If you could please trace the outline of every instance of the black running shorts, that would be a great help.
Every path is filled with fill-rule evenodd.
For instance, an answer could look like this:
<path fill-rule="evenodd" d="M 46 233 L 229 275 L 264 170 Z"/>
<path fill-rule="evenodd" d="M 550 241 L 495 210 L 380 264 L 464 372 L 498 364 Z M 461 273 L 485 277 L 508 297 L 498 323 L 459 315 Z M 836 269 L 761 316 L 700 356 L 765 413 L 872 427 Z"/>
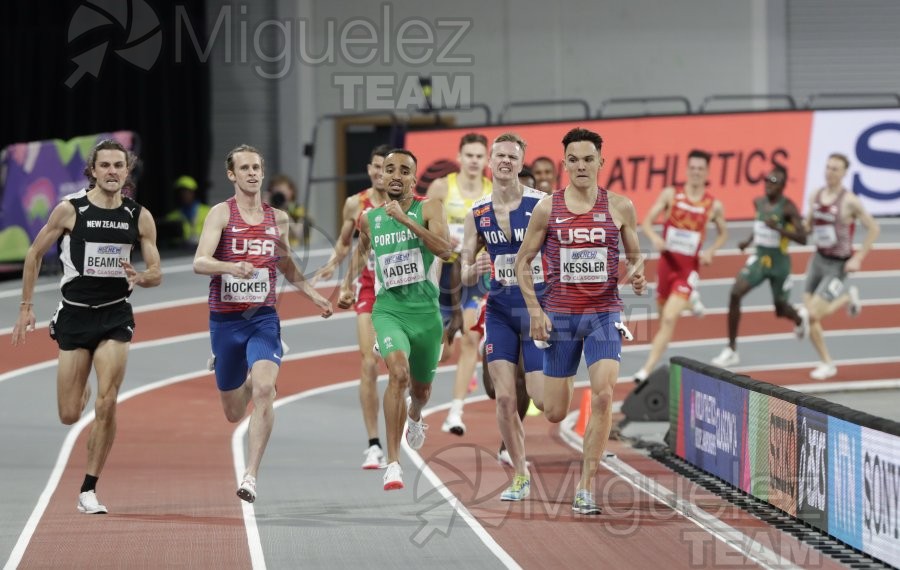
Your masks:
<path fill-rule="evenodd" d="M 93 352 L 101 341 L 108 339 L 124 342 L 131 342 L 135 325 L 132 308 L 126 300 L 112 306 L 95 309 L 74 306 L 61 302 L 50 323 L 49 330 L 51 338 L 57 342 L 61 350 L 72 350 L 83 348 Z"/>

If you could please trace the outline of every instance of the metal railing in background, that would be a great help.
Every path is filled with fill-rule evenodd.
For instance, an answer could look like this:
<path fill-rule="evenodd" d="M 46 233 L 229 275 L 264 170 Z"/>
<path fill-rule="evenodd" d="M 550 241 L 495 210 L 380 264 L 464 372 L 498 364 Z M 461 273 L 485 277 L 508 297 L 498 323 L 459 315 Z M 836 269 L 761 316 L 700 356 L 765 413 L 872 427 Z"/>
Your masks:
<path fill-rule="evenodd" d="M 302 190 L 303 194 L 302 202 L 303 212 L 302 229 L 304 237 L 313 229 L 320 228 L 311 220 L 309 204 L 313 186 L 323 183 L 349 182 L 368 179 L 368 175 L 364 173 L 324 176 L 315 176 L 315 158 L 321 124 L 329 121 L 358 118 L 382 119 L 389 119 L 391 128 L 391 140 L 395 140 L 399 135 L 399 130 L 402 125 L 400 118 L 393 111 L 379 111 L 377 112 L 342 113 L 335 113 L 322 115 L 317 118 L 312 131 L 310 141 L 304 145 L 303 153 L 309 161 L 306 173 L 306 184 Z"/>
<path fill-rule="evenodd" d="M 674 104 L 683 109 L 677 114 L 691 114 L 692 110 L 690 102 L 686 97 L 678 95 L 673 96 L 633 97 L 614 98 L 606 99 L 602 101 L 594 117 L 599 118 L 608 117 L 607 112 L 609 108 L 614 106 L 637 105 L 642 105 L 643 116 L 657 114 L 675 114 L 670 112 L 657 113 L 651 112 L 650 106 L 656 106 L 660 104 Z M 630 114 L 627 116 L 636 116 Z"/>
<path fill-rule="evenodd" d="M 580 116 L 575 116 L 562 119 L 590 119 L 590 107 L 587 101 L 580 99 L 559 99 L 557 100 L 536 100 L 512 102 L 506 104 L 501 111 L 499 115 L 497 124 L 506 124 L 509 112 L 514 109 L 528 107 L 572 106 L 580 106 L 583 112 Z M 545 122 L 543 121 L 529 121 L 532 122 Z"/>
<path fill-rule="evenodd" d="M 835 100 L 848 100 L 852 102 L 848 105 L 837 105 L 840 107 L 854 108 L 855 107 L 872 107 L 872 99 L 888 101 L 886 100 L 891 100 L 894 106 L 900 107 L 900 94 L 887 92 L 879 93 L 870 92 L 872 93 L 821 93 L 811 94 L 807 99 L 805 103 L 805 107 L 810 109 L 817 108 L 816 103 L 825 100 L 832 100 L 828 108 L 833 108 Z"/>
<path fill-rule="evenodd" d="M 472 103 L 467 106 L 459 108 L 433 107 L 414 111 L 410 116 L 432 118 L 434 119 L 435 127 L 442 126 L 447 126 L 442 124 L 442 119 L 452 116 L 455 120 L 462 116 L 476 112 L 483 114 L 484 118 L 483 122 L 476 121 L 463 123 L 463 124 L 484 125 L 492 125 L 493 115 L 491 108 L 486 103 Z"/>
<path fill-rule="evenodd" d="M 773 107 L 776 109 L 788 109 L 792 110 L 797 108 L 795 100 L 790 94 L 728 94 L 726 95 L 713 95 L 705 97 L 698 110 L 698 113 L 711 112 L 751 111 L 756 109 L 746 107 L 738 109 L 732 108 L 709 110 L 708 105 L 724 102 L 746 101 L 751 102 L 781 102 L 785 105 L 781 107 Z M 770 105 L 767 109 L 774 109 Z"/>

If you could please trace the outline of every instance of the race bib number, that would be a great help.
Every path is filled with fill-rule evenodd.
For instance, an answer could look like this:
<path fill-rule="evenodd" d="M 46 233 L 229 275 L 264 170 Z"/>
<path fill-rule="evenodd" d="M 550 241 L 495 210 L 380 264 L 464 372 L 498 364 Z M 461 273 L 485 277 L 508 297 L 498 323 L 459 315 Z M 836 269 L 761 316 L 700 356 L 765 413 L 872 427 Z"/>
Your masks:
<path fill-rule="evenodd" d="M 222 302 L 231 303 L 250 303 L 257 304 L 264 303 L 268 296 L 270 289 L 269 272 L 268 268 L 257 268 L 251 277 L 246 279 L 238 278 L 230 274 L 223 274 L 220 298 Z"/>
<path fill-rule="evenodd" d="M 417 248 L 382 255 L 378 259 L 381 270 L 382 282 L 386 289 L 420 282 L 425 280 L 425 270 L 421 250 Z"/>
<path fill-rule="evenodd" d="M 700 232 L 669 227 L 666 233 L 666 250 L 671 252 L 688 256 L 692 256 L 696 255 L 700 245 L 701 236 Z"/>
<path fill-rule="evenodd" d="M 767 226 L 765 222 L 761 220 L 756 220 L 754 223 L 754 241 L 757 246 L 771 248 L 777 248 L 780 246 L 781 238 L 781 234 L 777 231 Z"/>
<path fill-rule="evenodd" d="M 516 254 L 501 254 L 494 257 L 494 275 L 496 280 L 504 286 L 518 286 L 518 281 L 515 272 L 515 262 Z M 538 253 L 532 261 L 531 266 L 533 283 L 537 284 L 544 282 L 543 266 L 540 253 Z"/>
<path fill-rule="evenodd" d="M 464 235 L 464 224 L 458 223 L 448 223 L 449 232 L 449 236 L 452 244 L 455 240 L 454 251 L 458 253 L 462 250 Z"/>
<path fill-rule="evenodd" d="M 824 248 L 834 246 L 837 242 L 837 238 L 835 228 L 833 225 L 828 224 L 824 225 L 813 225 L 813 234 L 814 242 L 817 247 Z"/>
<path fill-rule="evenodd" d="M 91 277 L 112 278 L 126 278 L 126 273 L 120 262 L 129 260 L 132 246 L 128 244 L 114 244 L 86 242 L 85 246 L 82 275 Z"/>
<path fill-rule="evenodd" d="M 606 282 L 608 278 L 607 269 L 607 247 L 585 248 L 578 249 L 560 248 L 560 280 L 565 283 L 599 283 Z"/>

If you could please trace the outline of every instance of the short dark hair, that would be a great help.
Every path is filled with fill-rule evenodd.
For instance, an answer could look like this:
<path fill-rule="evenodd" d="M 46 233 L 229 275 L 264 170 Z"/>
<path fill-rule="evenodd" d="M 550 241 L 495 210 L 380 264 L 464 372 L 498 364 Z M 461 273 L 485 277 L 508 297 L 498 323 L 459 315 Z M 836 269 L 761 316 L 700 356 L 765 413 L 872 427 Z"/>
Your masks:
<path fill-rule="evenodd" d="M 839 160 L 843 162 L 845 169 L 849 168 L 850 162 L 847 156 L 841 153 L 831 153 L 828 158 L 834 158 Z"/>
<path fill-rule="evenodd" d="M 777 164 L 773 166 L 773 172 L 781 173 L 782 174 L 785 181 L 787 180 L 788 176 L 788 172 L 786 167 L 782 165 L 778 164 Z"/>
<path fill-rule="evenodd" d="M 527 166 L 523 166 L 521 171 L 519 172 L 518 176 L 521 177 L 529 177 L 534 178 L 534 176 L 532 170 Z"/>
<path fill-rule="evenodd" d="M 102 150 L 117 150 L 124 153 L 126 161 L 126 166 L 130 171 L 135 162 L 136 156 L 127 149 L 120 142 L 113 139 L 104 139 L 97 143 L 91 150 L 83 170 L 83 173 L 89 182 L 89 186 L 93 187 L 96 181 L 91 172 L 95 165 L 98 152 Z"/>
<path fill-rule="evenodd" d="M 568 131 L 562 140 L 564 151 L 571 143 L 584 141 L 593 143 L 598 153 L 599 153 L 601 149 L 603 140 L 599 134 L 583 128 L 577 127 Z"/>
<path fill-rule="evenodd" d="M 545 156 L 540 156 L 536 158 L 531 162 L 531 167 L 534 168 L 535 164 L 542 161 L 550 163 L 554 171 L 556 170 L 556 162 L 549 157 Z"/>
<path fill-rule="evenodd" d="M 711 154 L 705 151 L 697 149 L 692 149 L 688 155 L 688 161 L 692 158 L 699 158 L 704 160 L 707 165 L 711 162 Z"/>
<path fill-rule="evenodd" d="M 487 137 L 479 133 L 471 132 L 466 134 L 461 137 L 459 147 L 460 151 L 464 145 L 472 143 L 479 143 L 483 145 L 487 148 L 488 146 L 488 142 Z"/>
<path fill-rule="evenodd" d="M 410 157 L 413 161 L 417 167 L 417 159 L 415 155 L 410 151 L 406 149 L 402 148 L 394 148 L 389 151 L 385 156 L 385 158 L 391 154 L 402 154 Z"/>
<path fill-rule="evenodd" d="M 382 144 L 373 148 L 370 154 L 369 163 L 370 165 L 376 156 L 380 157 L 385 158 L 391 150 L 390 146 L 386 144 Z"/>
<path fill-rule="evenodd" d="M 243 152 L 256 153 L 260 158 L 261 166 L 265 168 L 265 161 L 261 152 L 254 147 L 246 144 L 241 144 L 231 150 L 227 153 L 225 163 L 226 167 L 226 171 L 234 171 L 234 164 L 233 157 L 236 153 Z"/>

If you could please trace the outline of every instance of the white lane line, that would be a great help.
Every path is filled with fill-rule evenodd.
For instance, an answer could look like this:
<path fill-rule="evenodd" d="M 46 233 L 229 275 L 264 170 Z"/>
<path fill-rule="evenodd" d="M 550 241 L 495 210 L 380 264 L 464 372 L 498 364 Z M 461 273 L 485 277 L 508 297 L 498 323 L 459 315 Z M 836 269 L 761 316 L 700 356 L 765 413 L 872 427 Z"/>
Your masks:
<path fill-rule="evenodd" d="M 71 427 L 63 443 L 50 476 L 5 565 L 3 570 L 13 570 L 18 567 L 37 526 L 48 506 L 67 464 L 75 443 L 83 429 L 92 422 L 95 416 L 93 411 L 89 411 L 75 424 Z M 266 566 L 253 505 L 242 501 L 242 507 L 252 566 L 256 570 L 264 570 Z M 210 374 L 206 369 L 176 376 L 149 384 L 121 393 L 116 401 L 120 403 L 138 395 L 157 389 Z M 515 562 L 493 539 L 468 512 L 464 514 L 457 509 L 461 516 L 491 551 L 509 568 L 520 568 Z M 231 442 L 234 461 L 236 484 L 239 484 L 246 466 L 243 448 L 243 439 L 249 427 L 249 415 L 235 429 Z M 309 390 L 278 400 L 273 404 L 276 408 L 297 400 L 344 388 L 358 386 L 359 379 Z M 285 356 L 284 362 L 359 351 L 357 344 L 310 351 Z M 431 481 L 439 491 L 441 487 L 440 480 L 426 467 Z M 455 368 L 455 366 L 441 366 L 437 372 L 446 372 Z M 450 404 L 423 411 L 423 415 L 449 406 Z M 416 455 L 413 460 L 422 460 Z M 379 380 L 387 379 L 383 375 Z M 294 319 L 298 321 L 307 319 Z"/>
<path fill-rule="evenodd" d="M 656 309 L 655 299 L 643 297 L 647 302 L 638 306 L 637 301 L 639 297 L 632 296 L 626 300 L 625 305 L 624 317 L 627 323 L 659 318 L 659 313 Z M 892 306 L 900 304 L 900 298 L 883 298 L 881 299 L 869 299 L 861 301 L 861 305 L 865 307 L 888 306 Z M 741 315 L 752 313 L 774 313 L 774 304 L 741 306 Z M 714 315 L 727 315 L 729 310 L 728 307 L 719 307 L 721 308 L 706 309 L 705 316 Z M 645 309 L 652 306 L 652 309 L 646 312 L 638 312 L 638 309 Z"/>
<path fill-rule="evenodd" d="M 68 462 L 73 447 L 83 429 L 94 420 L 95 412 L 90 409 L 79 421 L 72 425 L 65 438 L 49 478 L 11 553 L 9 558 L 4 566 L 4 570 L 13 570 L 18 567 L 36 528 L 57 488 L 60 479 Z M 120 394 L 117 400 L 119 403 L 144 393 L 180 382 L 200 377 L 210 373 L 204 370 L 184 374 L 148 384 Z"/>
<path fill-rule="evenodd" d="M 71 427 L 63 443 L 50 476 L 5 565 L 3 570 L 13 570 L 17 568 L 36 528 L 57 487 L 74 445 L 81 432 L 95 418 L 92 410 Z M 465 508 L 443 485 L 440 480 L 418 455 L 402 441 L 404 449 L 417 466 L 435 487 L 448 501 L 491 551 L 509 568 L 519 568 L 518 564 L 502 549 Z M 251 504 L 242 505 L 253 569 L 265 569 L 265 563 L 254 512 Z M 120 403 L 143 393 L 209 374 L 206 369 L 176 376 L 146 385 L 121 393 L 118 399 Z M 243 450 L 243 438 L 249 425 L 249 417 L 236 428 L 232 438 L 236 483 L 240 482 L 245 466 Z M 275 401 L 276 407 L 307 397 L 330 391 L 358 385 L 358 380 L 319 388 Z M 287 356 L 284 360 L 296 360 L 359 350 L 357 345 L 348 345 L 336 348 L 311 351 Z M 0 376 L 0 381 L 54 365 L 55 360 L 15 370 Z M 136 343 L 132 348 L 137 348 L 183 342 L 184 338 L 174 337 L 165 341 L 151 341 L 144 343 Z M 448 408 L 450 403 L 423 409 L 423 417 Z M 821 385 L 830 390 L 847 385 L 857 386 L 863 383 L 844 382 Z M 292 319 L 292 325 L 310 321 L 319 317 Z M 487 396 L 471 397 L 466 402 L 485 400 Z M 441 366 L 437 372 L 450 371 L 454 366 Z M 619 383 L 632 382 L 628 376 L 617 379 Z M 872 388 L 892 387 L 880 382 Z M 809 385 L 802 385 L 803 390 L 813 391 Z M 622 405 L 617 401 L 614 405 L 614 412 Z M 209 333 L 199 333 L 191 336 L 203 337 Z M 888 381 L 900 385 L 900 380 Z M 880 359 L 855 359 L 870 361 Z M 379 376 L 379 382 L 387 377 Z M 587 385 L 585 381 L 576 385 Z"/>
<path fill-rule="evenodd" d="M 752 245 L 742 252 L 739 248 L 723 248 L 718 250 L 713 259 L 718 259 L 724 257 L 736 257 L 743 256 L 747 257 L 753 253 L 754 248 Z M 803 253 L 812 253 L 816 251 L 815 246 L 807 245 L 792 245 L 789 249 L 788 254 Z M 900 242 L 886 242 L 884 243 L 877 243 L 873 245 L 872 250 L 887 250 L 900 249 Z M 660 253 L 655 250 L 645 254 L 647 259 L 659 259 Z M 858 247 L 860 244 L 854 243 L 854 247 Z"/>
<path fill-rule="evenodd" d="M 520 570 L 519 564 L 503 549 L 466 508 L 445 486 L 438 476 L 428 467 L 419 454 L 410 448 L 402 437 L 402 447 L 416 466 L 433 486 L 456 512 L 482 542 L 498 559 L 507 568 Z M 247 529 L 248 541 L 251 545 L 251 556 L 254 570 L 264 570 L 265 566 L 254 511 L 252 504 L 244 503 L 245 526 Z M 236 479 L 240 481 L 246 468 L 244 454 L 244 438 L 249 427 L 249 416 L 238 425 L 232 437 L 232 449 L 234 457 Z M 349 388 L 358 387 L 359 379 L 316 388 L 275 400 L 275 408 L 311 397 Z M 325 350 L 286 356 L 284 360 L 296 360 L 324 354 Z M 449 403 L 424 409 L 421 414 L 425 417 L 440 410 L 449 408 Z M 437 373 L 445 373 L 455 369 L 455 364 L 438 367 Z M 488 399 L 485 395 L 465 399 L 467 403 Z M 345 347 L 347 352 L 358 350 L 357 345 Z M 378 375 L 378 382 L 387 380 L 387 375 Z M 258 557 L 254 558 L 252 554 L 256 548 L 260 549 Z M 253 544 L 254 539 L 258 545 Z"/>
<path fill-rule="evenodd" d="M 72 425 L 62 445 L 49 479 L 36 504 L 8 560 L 4 566 L 4 570 L 14 570 L 19 564 L 38 524 L 44 513 L 66 467 L 74 445 L 83 429 L 93 421 L 95 414 L 91 409 L 79 421 Z M 120 403 L 136 396 L 181 382 L 198 378 L 211 373 L 205 369 L 171 377 L 120 393 L 116 402 Z M 290 360 L 357 351 L 358 345 L 350 345 L 340 347 L 299 353 L 284 360 Z M 257 532 L 257 546 L 261 554 Z M 244 474 L 242 469 L 240 475 Z"/>
<path fill-rule="evenodd" d="M 656 499 L 726 545 L 734 549 L 750 560 L 769 570 L 801 570 L 799 566 L 774 551 L 767 545 L 763 544 L 707 512 L 697 504 L 682 498 L 662 484 L 644 475 L 617 457 L 606 456 L 600 461 L 609 471 L 638 490 Z M 569 414 L 561 423 L 559 431 L 562 438 L 568 445 L 580 453 L 583 446 L 582 438 L 577 435 L 572 428 L 579 412 L 575 411 Z"/>
<path fill-rule="evenodd" d="M 130 350 L 153 348 L 208 338 L 209 333 L 206 331 L 147 341 L 133 343 Z M 826 337 L 833 337 L 900 334 L 900 327 L 892 328 L 836 329 L 824 332 Z M 51 359 L 0 374 L 0 383 L 35 372 L 57 366 L 57 359 Z M 741 343 L 749 343 L 796 339 L 794 333 L 775 333 L 771 334 L 749 335 L 740 337 Z M 674 341 L 669 344 L 669 348 L 686 348 L 719 345 L 724 341 L 720 338 L 679 341 Z M 322 321 L 318 316 L 282 320 L 282 329 Z M 647 351 L 652 346 L 648 343 L 623 345 L 622 352 L 626 353 Z M 356 317 L 355 313 L 349 311 L 333 315 L 330 320 L 342 320 Z M 771 366 L 758 365 L 757 367 L 744 367 L 748 369 L 771 370 Z M 810 366 L 809 362 L 795 365 L 799 368 Z M 791 363 L 779 366 L 779 368 L 792 367 Z M 886 362 L 892 362 L 897 360 L 890 358 Z M 844 359 L 835 361 L 843 363 Z"/>
<path fill-rule="evenodd" d="M 900 270 L 874 270 L 872 271 L 866 271 L 856 272 L 848 275 L 848 280 L 855 281 L 862 279 L 879 279 L 894 278 L 900 276 Z M 697 285 L 709 287 L 734 284 L 735 277 L 727 277 L 721 278 L 700 279 Z M 805 281 L 806 273 L 794 273 L 789 276 L 793 282 L 801 282 Z"/>
<path fill-rule="evenodd" d="M 403 449 L 412 461 L 438 493 L 447 501 L 447 505 L 453 509 L 487 548 L 506 568 L 517 569 L 522 568 L 493 538 L 455 495 L 449 491 L 439 477 L 428 466 L 419 454 L 408 446 L 404 437 L 400 439 Z M 275 400 L 275 408 L 307 398 L 336 391 L 359 386 L 359 379 L 312 389 Z M 243 455 L 244 436 L 250 424 L 249 417 L 239 424 L 230 442 L 235 456 L 235 473 L 238 478 L 243 477 L 245 467 Z M 422 418 L 451 406 L 447 403 L 422 410 Z M 438 366 L 437 373 L 449 372 L 456 369 L 456 365 Z M 467 403 L 488 399 L 484 395 L 466 399 Z M 286 356 L 284 360 L 297 360 L 304 358 L 303 354 Z M 244 512 L 251 511 L 252 516 L 253 505 L 244 503 Z M 377 377 L 379 382 L 387 380 L 387 375 L 383 374 Z M 261 570 L 265 567 L 253 565 L 254 570 Z M 247 535 L 250 540 L 249 522 Z M 240 449 L 240 460 L 237 454 Z M 359 348 L 354 346 L 354 350 Z"/>
<path fill-rule="evenodd" d="M 209 331 L 181 335 L 134 343 L 130 346 L 130 351 L 153 348 L 209 338 Z M 27 374 L 57 366 L 57 359 L 53 359 L 16 369 L 0 374 L 0 383 Z M 282 329 L 289 327 L 324 321 L 318 316 L 310 316 L 283 320 L 281 324 Z M 357 317 L 355 313 L 348 311 L 333 315 L 328 319 L 331 321 L 348 319 Z"/>
<path fill-rule="evenodd" d="M 141 305 L 133 305 L 133 312 L 136 314 L 193 305 L 202 305 L 208 303 L 208 296 L 198 296 L 175 300 L 152 303 Z M 340 283 L 335 280 L 318 282 L 314 289 L 322 289 L 334 287 Z M 35 323 L 35 332 L 48 326 L 50 321 L 46 320 Z M 11 334 L 13 327 L 0 328 L 0 335 Z M 57 299 L 56 304 L 61 303 Z M 290 289 L 289 293 L 295 291 Z"/>
<path fill-rule="evenodd" d="M 806 362 L 799 362 L 745 366 L 738 366 L 727 368 L 733 372 L 756 372 L 763 371 L 774 372 L 784 370 L 792 370 L 806 368 L 813 368 L 822 363 L 819 361 L 808 361 Z M 844 366 L 898 363 L 898 357 L 869 357 L 867 358 L 856 358 L 836 359 L 832 362 L 836 365 Z M 828 383 L 826 380 L 825 384 L 832 386 L 838 386 L 843 383 L 835 382 Z M 861 382 L 852 382 L 854 387 L 858 387 Z M 893 329 L 894 332 L 900 332 L 900 328 Z M 798 391 L 804 391 L 797 388 L 790 387 Z M 809 386 L 805 384 L 803 386 Z"/>
<path fill-rule="evenodd" d="M 266 565 L 253 504 L 241 501 L 242 510 L 250 555 L 252 569 L 257 570 L 266 570 Z M 231 444 L 234 463 L 236 486 L 242 481 L 246 465 L 244 450 L 244 438 L 249 428 L 250 414 L 237 425 L 232 435 Z M 277 409 L 284 404 L 331 391 L 358 384 L 360 380 L 356 380 L 317 388 L 301 392 L 297 394 L 275 400 L 273 407 Z M 359 350 L 358 345 L 348 345 L 335 348 L 315 350 L 293 354 L 285 355 L 282 362 L 300 360 L 348 352 L 354 352 Z"/>
<path fill-rule="evenodd" d="M 900 379 L 878 379 L 876 380 L 844 381 L 840 382 L 830 382 L 826 381 L 819 383 L 812 384 L 784 385 L 783 387 L 796 391 L 813 394 L 826 393 L 890 390 L 900 389 Z"/>
<path fill-rule="evenodd" d="M 825 337 L 840 337 L 874 335 L 879 336 L 895 334 L 900 334 L 900 327 L 887 327 L 885 328 L 845 329 L 835 329 L 823 332 Z M 738 339 L 741 344 L 785 340 L 793 340 L 797 342 L 805 343 L 805 340 L 800 340 L 792 333 L 773 333 L 756 335 L 740 336 Z M 724 337 L 719 338 L 677 341 L 669 342 L 668 350 L 675 348 L 701 347 L 715 345 L 720 346 L 725 343 Z M 622 351 L 624 353 L 648 351 L 651 347 L 649 342 L 637 345 L 633 344 L 627 346 L 623 344 Z M 818 361 L 812 365 L 818 365 Z"/>
<path fill-rule="evenodd" d="M 175 265 L 166 265 L 164 261 L 161 265 L 163 276 L 173 274 L 193 272 L 193 263 L 186 263 Z M 329 255 L 334 251 L 330 248 L 321 248 L 302 253 L 301 258 L 305 256 L 308 258 Z M 36 285 L 34 291 L 37 292 L 51 291 L 59 288 L 59 280 L 62 278 L 57 278 L 53 282 Z M 21 290 L 17 288 L 8 290 L 0 291 L 0 299 L 12 297 L 21 294 Z"/>
<path fill-rule="evenodd" d="M 625 314 L 628 323 L 658 318 L 655 300 L 648 296 L 638 297 L 631 295 L 625 304 L 626 308 Z M 194 304 L 206 303 L 207 297 L 157 303 L 134 308 L 135 314 L 157 310 L 183 306 Z M 863 307 L 870 307 L 900 305 L 900 298 L 885 298 L 865 299 L 860 302 Z M 771 303 L 762 305 L 750 305 L 742 307 L 741 314 L 773 312 L 775 307 Z M 646 307 L 653 307 L 649 312 L 639 313 L 635 310 L 636 300 L 646 300 Z M 353 310 L 336 312 L 330 319 L 337 319 L 357 316 Z M 728 307 L 710 309 L 706 308 L 705 315 L 728 314 Z M 35 334 L 49 325 L 49 320 L 37 323 L 34 331 L 28 334 Z M 11 334 L 12 327 L 0 328 L 0 335 Z M 317 284 L 317 289 L 332 286 L 327 282 Z M 297 318 L 301 319 L 319 319 L 319 316 Z M 900 276 L 900 270 L 896 273 Z M 285 320 L 283 324 L 291 320 Z M 701 285 L 705 282 L 701 280 Z"/>
<path fill-rule="evenodd" d="M 151 303 L 144 305 L 134 305 L 133 310 L 135 314 L 185 306 L 204 304 L 208 301 L 208 296 L 197 296 L 175 300 Z M 900 270 L 874 270 L 872 271 L 862 271 L 851 274 L 850 278 L 854 280 L 865 279 L 891 278 L 900 276 Z M 732 284 L 735 277 L 700 279 L 698 283 L 698 287 L 708 287 Z M 317 283 L 315 289 L 321 289 L 333 288 L 341 283 L 337 280 L 330 280 Z M 862 301 L 863 306 L 886 304 L 894 299 L 867 299 Z M 55 283 L 36 286 L 35 292 L 57 290 L 59 286 Z M 0 299 L 16 296 L 21 293 L 18 289 L 9 291 L 0 292 Z M 792 282 L 802 282 L 805 278 L 805 273 L 797 273 L 790 276 Z M 727 313 L 727 308 L 708 309 L 706 314 L 716 314 Z M 35 323 L 36 330 L 45 328 L 49 325 L 49 319 Z M 0 328 L 0 335 L 11 334 L 13 326 Z M 743 312 L 753 312 L 754 307 L 747 307 Z M 626 285 L 620 285 L 620 288 L 627 289 Z M 895 245 L 900 249 L 900 243 Z M 651 288 L 656 284 L 650 283 Z M 881 244 L 893 246 L 895 244 Z M 654 311 L 651 315 L 657 315 Z"/>
<path fill-rule="evenodd" d="M 408 446 L 405 437 L 401 437 L 401 446 L 416 466 L 446 501 L 498 559 L 506 568 L 515 569 L 521 569 L 520 565 L 502 548 L 469 511 L 462 501 L 457 498 L 427 464 L 417 452 Z M 422 419 L 433 413 L 448 409 L 452 403 L 445 403 L 422 410 Z M 466 403 L 487 400 L 488 395 L 482 395 L 475 397 L 465 398 Z M 453 370 L 456 366 L 442 366 L 437 371 Z"/>
<path fill-rule="evenodd" d="M 162 265 L 163 275 L 181 273 L 193 271 L 192 264 L 186 263 L 178 265 L 170 266 Z M 716 258 L 732 256 L 746 256 L 752 250 L 752 246 L 743 252 L 737 248 L 729 248 L 721 249 L 716 252 Z M 900 249 L 900 242 L 874 243 L 873 250 L 885 250 Z M 60 287 L 57 282 L 35 285 L 35 292 L 51 291 Z M 333 250 L 328 247 L 309 251 L 306 255 L 310 257 L 330 254 Z M 803 246 L 797 245 L 790 248 L 789 253 L 814 252 L 813 246 Z M 21 290 L 19 288 L 0 291 L 0 299 L 12 297 L 20 294 Z M 647 254 L 647 259 L 654 259 L 659 257 L 659 252 L 651 252 Z M 887 221 L 883 219 L 878 222 L 882 225 Z"/>
<path fill-rule="evenodd" d="M 733 229 L 739 229 L 743 228 L 752 229 L 755 223 L 753 220 L 732 220 L 727 222 L 728 228 L 729 230 Z M 900 225 L 900 218 L 888 217 L 880 217 L 875 218 L 881 227 L 889 226 Z M 653 227 L 658 232 L 662 231 L 662 224 L 654 224 Z M 639 224 L 638 229 L 641 233 L 642 229 Z"/>
<path fill-rule="evenodd" d="M 751 247 L 743 252 L 737 248 L 720 249 L 716 253 L 715 259 L 726 257 L 749 257 L 753 252 Z M 163 275 L 193 271 L 192 264 L 183 264 L 169 267 L 163 265 Z M 872 250 L 887 250 L 900 249 L 900 242 L 875 243 Z M 34 291 L 39 292 L 53 291 L 59 289 L 59 283 L 55 282 L 36 285 Z M 15 297 L 21 294 L 20 288 L 0 291 L 0 299 Z M 805 253 L 814 251 L 813 246 L 797 246 L 790 249 L 788 253 Z M 328 249 L 310 251 L 310 255 L 321 255 L 330 254 L 332 250 Z M 653 251 L 646 254 L 646 259 L 659 259 L 659 252 Z M 323 287 L 327 283 L 334 285 L 340 281 L 332 280 L 318 285 Z"/>

